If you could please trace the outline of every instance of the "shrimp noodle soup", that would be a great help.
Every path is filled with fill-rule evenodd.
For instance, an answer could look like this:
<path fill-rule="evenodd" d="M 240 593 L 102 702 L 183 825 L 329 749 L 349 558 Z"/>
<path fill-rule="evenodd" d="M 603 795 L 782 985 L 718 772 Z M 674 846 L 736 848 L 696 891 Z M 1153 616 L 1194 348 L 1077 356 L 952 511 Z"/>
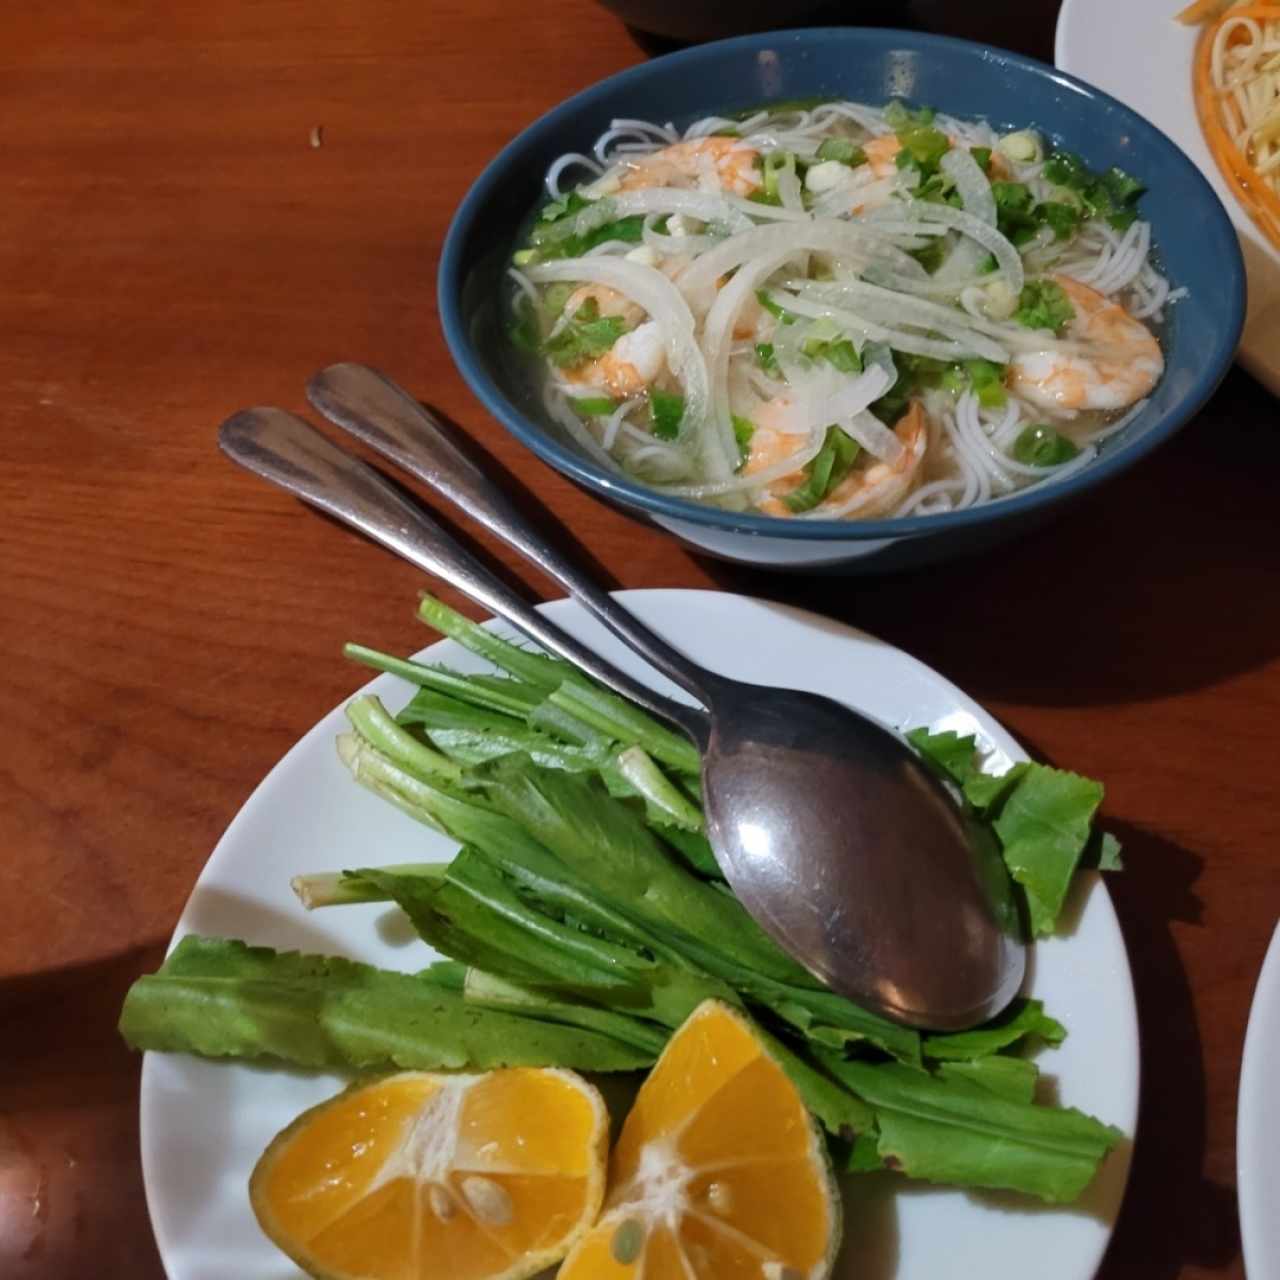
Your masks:
<path fill-rule="evenodd" d="M 1076 154 L 1054 150 L 1030 128 L 1009 132 L 893 102 L 883 107 L 828 101 L 769 107 L 739 118 L 706 117 L 680 132 L 671 125 L 616 119 L 588 154 L 564 154 L 546 173 L 547 202 L 534 216 L 510 265 L 511 337 L 533 362 L 546 412 L 594 459 L 666 494 L 787 518 L 851 519 L 950 511 L 1062 478 L 1090 464 L 1104 438 L 1125 426 L 1164 373 L 1157 333 L 1166 309 L 1179 296 L 1153 263 L 1151 227 L 1138 213 L 1142 184 L 1116 168 L 1097 174 Z"/>

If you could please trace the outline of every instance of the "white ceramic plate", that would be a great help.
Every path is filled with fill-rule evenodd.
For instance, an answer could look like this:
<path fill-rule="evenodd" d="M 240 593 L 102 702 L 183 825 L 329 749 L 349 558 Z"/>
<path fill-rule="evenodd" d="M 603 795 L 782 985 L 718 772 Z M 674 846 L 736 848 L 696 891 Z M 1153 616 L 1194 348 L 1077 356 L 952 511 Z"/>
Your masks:
<path fill-rule="evenodd" d="M 1133 108 L 1166 133 L 1204 173 L 1220 197 L 1239 233 L 1248 279 L 1248 310 L 1240 354 L 1241 363 L 1275 394 L 1280 397 L 1280 253 L 1271 247 L 1225 184 L 1202 136 L 1192 93 L 1192 57 L 1199 29 L 1175 22 L 1174 17 L 1187 0 L 1063 0 L 1056 29 L 1055 60 L 1058 67 L 1089 82 Z M 1154 213 L 1160 198 L 1160 174 L 1141 174 L 1151 190 L 1145 201 Z"/>
<path fill-rule="evenodd" d="M 1239 1206 L 1246 1271 L 1251 1280 L 1267 1280 L 1280 1275 L 1280 1099 L 1275 1086 L 1280 1074 L 1280 928 L 1278 924 L 1262 969 L 1253 999 L 1243 1055 L 1238 1111 L 1237 1150 L 1237 1175 Z"/>
<path fill-rule="evenodd" d="M 276 947 L 341 954 L 392 969 L 419 970 L 431 956 L 383 906 L 350 906 L 306 915 L 290 893 L 289 877 L 300 872 L 448 856 L 448 843 L 352 783 L 337 759 L 332 742 L 346 721 L 336 709 L 305 736 L 272 771 L 231 824 L 202 873 L 175 932 L 233 936 Z M 142 1077 L 141 1136 L 147 1199 L 159 1247 L 171 1280 L 284 1280 L 299 1273 L 260 1233 L 248 1203 L 246 1180 L 263 1147 L 299 1112 L 340 1090 L 340 1079 L 148 1053 Z M 872 638 L 812 615 L 724 593 L 661 590 L 623 592 L 625 603 L 694 658 L 734 677 L 776 683 L 779 677 L 844 700 L 889 724 L 975 731 L 997 760 L 1026 758 L 1010 735 L 973 701 L 918 661 Z M 1112 1157 L 1080 1206 L 1032 1211 L 1024 1200 L 907 1185 L 886 1175 L 852 1183 L 841 1274 L 868 1280 L 943 1280 L 947 1277 L 1025 1280 L 1030 1258 L 1037 1280 L 1089 1280 L 1097 1267 L 1119 1208 L 1129 1161 L 1127 1144 Z M 1138 1047 L 1132 984 L 1125 950 L 1109 896 L 1095 875 L 1082 884 L 1070 911 L 1070 935 L 1040 943 L 1033 956 L 1031 989 L 1071 1031 L 1065 1043 L 1040 1059 L 1061 1099 L 1133 1134 L 1138 1094 Z M 574 603 L 544 605 L 548 615 L 630 671 L 653 676 Z M 425 656 L 464 671 L 485 668 L 453 642 L 441 642 Z M 384 675 L 368 685 L 395 711 L 409 698 L 410 685 Z"/>

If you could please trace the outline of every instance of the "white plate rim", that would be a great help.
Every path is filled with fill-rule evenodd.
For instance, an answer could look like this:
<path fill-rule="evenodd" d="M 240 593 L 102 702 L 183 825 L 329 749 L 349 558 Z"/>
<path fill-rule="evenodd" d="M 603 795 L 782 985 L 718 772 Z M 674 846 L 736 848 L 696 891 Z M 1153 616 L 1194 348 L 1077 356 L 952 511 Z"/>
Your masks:
<path fill-rule="evenodd" d="M 1242 365 L 1280 398 L 1280 252 L 1273 248 L 1228 188 L 1204 140 L 1190 95 L 1191 57 L 1198 29 L 1175 23 L 1174 16 L 1186 0 L 1063 0 L 1056 23 L 1054 61 L 1059 68 L 1104 90 L 1149 119 L 1186 153 L 1214 188 L 1240 238 L 1245 257 L 1249 291 L 1246 322 L 1238 357 Z M 1128 61 L 1129 76 L 1117 83 L 1110 59 L 1126 46 L 1125 33 L 1139 24 L 1151 39 L 1146 49 Z M 1106 39 L 1098 39 L 1098 32 L 1106 30 Z"/>
<path fill-rule="evenodd" d="M 808 611 L 733 593 L 675 588 L 622 590 L 612 594 L 642 616 L 668 605 L 762 608 L 800 626 L 812 628 L 887 652 L 906 674 L 929 685 L 973 721 L 984 744 L 1013 760 L 1027 759 L 1026 753 L 998 720 L 956 686 L 921 661 L 867 633 Z M 1088 911 L 1099 915 L 1117 953 L 1113 956 L 1118 1036 L 1128 1050 L 1123 1064 L 1115 1064 L 1110 1075 L 1120 1078 L 1122 1066 L 1127 1069 L 1118 1108 L 1106 1117 L 1131 1139 L 1111 1159 L 1115 1197 L 1110 1218 L 1087 1251 L 1081 1252 L 1079 1272 L 1072 1271 L 1072 1280 L 1086 1280 L 1095 1275 L 1113 1235 L 1132 1161 L 1132 1140 L 1136 1134 L 1140 1079 L 1140 1057 L 1136 1001 L 1126 947 L 1109 893 L 1100 876 L 1088 896 Z M 329 738 L 333 728 L 327 724 L 356 694 L 370 691 L 384 696 L 405 684 L 393 676 L 379 675 L 349 696 L 302 735 L 264 777 L 237 812 L 203 866 L 171 936 L 168 952 L 187 931 L 206 879 L 234 854 L 239 829 L 248 823 L 255 811 L 272 804 L 273 796 L 317 738 Z M 159 1174 L 162 1118 L 153 1084 L 159 1059 L 172 1056 L 146 1053 L 141 1071 L 139 1128 L 146 1203 L 161 1260 L 171 1280 L 186 1280 L 185 1274 L 175 1274 L 169 1263 L 177 1249 L 166 1228 L 165 1185 Z M 539 610 L 570 630 L 585 622 L 588 630 L 594 625 L 574 602 L 562 599 L 537 605 Z M 419 652 L 418 659 L 456 663 L 464 651 L 452 641 L 440 640 Z M 604 651 L 606 636 L 592 632 L 589 638 Z M 510 629 L 491 620 L 485 624 L 511 635 Z M 665 686 L 675 696 L 681 696 L 674 686 Z"/>
<path fill-rule="evenodd" d="M 1274 1099 L 1276 1074 L 1280 1061 L 1280 922 L 1275 928 L 1253 995 L 1243 1049 L 1237 1115 L 1237 1181 L 1243 1252 L 1247 1275 L 1261 1280 L 1280 1273 L 1280 1226 L 1277 1222 L 1280 1168 L 1276 1142 L 1280 1141 L 1280 1106 Z"/>

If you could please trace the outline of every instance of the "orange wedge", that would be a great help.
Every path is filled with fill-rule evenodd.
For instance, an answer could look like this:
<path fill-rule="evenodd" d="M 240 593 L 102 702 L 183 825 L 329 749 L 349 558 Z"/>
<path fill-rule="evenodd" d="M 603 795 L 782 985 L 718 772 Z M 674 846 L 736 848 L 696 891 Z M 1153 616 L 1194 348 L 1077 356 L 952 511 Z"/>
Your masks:
<path fill-rule="evenodd" d="M 598 1216 L 603 1196 L 609 1125 L 605 1105 L 597 1091 L 571 1071 L 513 1068 L 477 1076 L 407 1072 L 355 1087 L 303 1114 L 271 1143 L 253 1170 L 250 1198 L 264 1232 L 306 1272 L 326 1280 L 521 1280 L 559 1260 Z"/>
<path fill-rule="evenodd" d="M 597 1225 L 576 1244 L 558 1274 L 558 1280 L 818 1280 L 829 1275 L 840 1236 L 839 1203 L 823 1140 L 797 1092 L 745 1017 L 720 1002 L 710 1001 L 700 1006 L 674 1035 L 638 1095 L 612 1157 L 607 1208 Z"/>

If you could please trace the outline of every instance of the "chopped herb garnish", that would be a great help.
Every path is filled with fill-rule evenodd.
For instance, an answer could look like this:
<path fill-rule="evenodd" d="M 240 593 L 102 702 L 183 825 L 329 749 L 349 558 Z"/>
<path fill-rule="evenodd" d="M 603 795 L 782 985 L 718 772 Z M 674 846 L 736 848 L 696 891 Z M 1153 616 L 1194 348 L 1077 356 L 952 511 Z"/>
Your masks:
<path fill-rule="evenodd" d="M 567 367 L 604 355 L 627 330 L 626 322 L 620 316 L 601 317 L 595 299 L 589 299 L 582 304 L 559 332 L 543 344 L 542 349 L 552 363 L 560 367 Z"/>
<path fill-rule="evenodd" d="M 773 299 L 766 289 L 760 289 L 756 291 L 757 299 L 761 306 L 781 323 L 790 324 L 796 319 L 795 315 L 787 310 Z"/>
<path fill-rule="evenodd" d="M 600 416 L 610 414 L 618 407 L 616 402 L 608 397 L 585 397 L 581 398 L 574 398 L 570 401 L 577 412 L 585 416 Z"/>
<path fill-rule="evenodd" d="M 509 329 L 509 335 L 513 344 L 524 351 L 534 353 L 540 349 L 541 337 L 536 308 L 528 295 L 522 292 L 515 303 L 513 319 Z"/>
<path fill-rule="evenodd" d="M 886 394 L 869 406 L 871 412 L 881 421 L 892 428 L 904 414 L 910 401 L 917 392 L 926 388 L 939 386 L 949 367 L 948 362 L 929 357 L 894 351 L 891 356 L 897 372 L 897 380 Z"/>
<path fill-rule="evenodd" d="M 1023 288 L 1019 298 L 1019 304 L 1013 316 L 1015 321 L 1031 329 L 1049 330 L 1059 337 L 1076 314 L 1066 292 L 1055 281 L 1043 279 L 1029 281 Z"/>
<path fill-rule="evenodd" d="M 1015 459 L 1026 465 L 1041 467 L 1057 466 L 1074 458 L 1079 452 L 1077 446 L 1048 424 L 1035 424 L 1025 428 L 1015 441 L 1012 452 Z"/>
<path fill-rule="evenodd" d="M 783 501 L 790 511 L 797 513 L 810 510 L 824 500 L 848 473 L 856 459 L 861 447 L 839 427 L 831 426 L 827 430 L 822 448 L 818 454 L 805 468 L 805 480 L 800 486 L 783 496 Z"/>
<path fill-rule="evenodd" d="M 970 153 L 975 162 L 985 175 L 987 174 L 993 149 L 986 147 L 974 147 L 970 149 Z"/>
<path fill-rule="evenodd" d="M 751 443 L 756 428 L 754 423 L 749 419 L 736 414 L 731 414 L 731 421 L 735 438 L 739 452 L 738 470 L 744 465 L 749 455 Z"/>
<path fill-rule="evenodd" d="M 544 223 L 552 223 L 579 212 L 593 203 L 575 190 L 544 205 L 538 215 L 538 221 Z"/>
<path fill-rule="evenodd" d="M 772 343 L 757 343 L 755 349 L 757 360 L 763 370 L 772 377 L 782 377 L 780 367 L 777 361 Z"/>
<path fill-rule="evenodd" d="M 662 440 L 673 440 L 678 437 L 680 424 L 683 417 L 685 404 L 684 396 L 650 388 L 649 395 L 653 434 Z"/>
<path fill-rule="evenodd" d="M 1145 190 L 1144 186 L 1124 171 L 1114 167 L 1101 174 L 1092 173 L 1077 154 L 1056 150 L 1044 164 L 1043 175 L 1046 180 L 1078 195 L 1090 217 L 1102 217 L 1116 230 L 1125 230 L 1137 217 L 1136 203 Z"/>
<path fill-rule="evenodd" d="M 815 361 L 824 360 L 841 372 L 850 373 L 860 373 L 863 367 L 862 362 L 851 341 L 846 338 L 825 339 L 817 338 L 809 338 L 803 345 L 803 354 Z"/>
<path fill-rule="evenodd" d="M 816 157 L 819 162 L 835 161 L 855 168 L 866 163 L 867 157 L 864 149 L 850 139 L 837 137 L 824 140 L 817 150 Z"/>
<path fill-rule="evenodd" d="M 917 260 L 929 274 L 934 274 L 939 268 L 948 255 L 948 241 L 946 236 L 936 236 L 920 249 L 908 251 L 910 256 Z"/>

